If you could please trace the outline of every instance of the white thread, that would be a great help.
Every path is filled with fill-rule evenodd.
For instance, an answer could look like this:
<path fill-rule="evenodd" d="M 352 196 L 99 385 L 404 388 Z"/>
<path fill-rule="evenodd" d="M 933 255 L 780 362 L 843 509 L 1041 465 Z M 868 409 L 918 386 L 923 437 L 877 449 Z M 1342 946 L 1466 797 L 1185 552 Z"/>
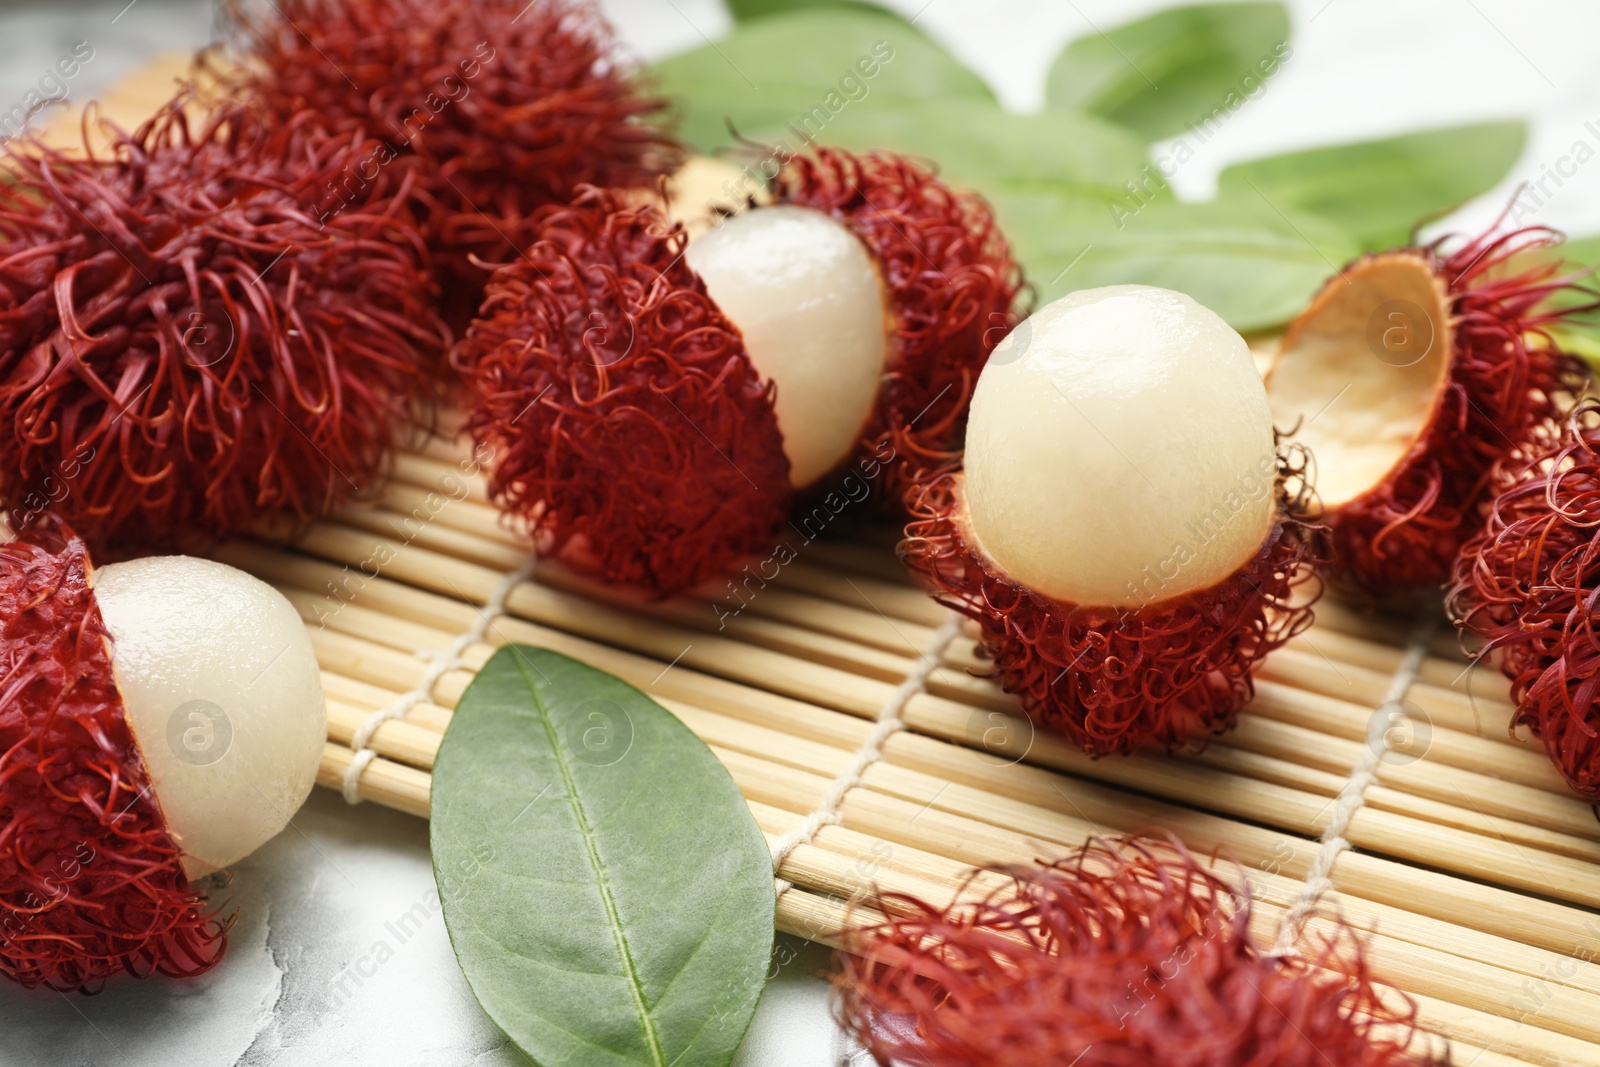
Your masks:
<path fill-rule="evenodd" d="M 795 847 L 810 842 L 824 826 L 838 824 L 841 819 L 841 808 L 847 793 L 860 784 L 867 771 L 883 756 L 882 748 L 893 735 L 906 727 L 901 714 L 912 699 L 924 691 L 932 674 L 942 663 L 944 653 L 959 633 L 963 617 L 951 611 L 903 681 L 885 703 L 878 713 L 875 726 L 856 753 L 849 767 L 834 779 L 819 805 L 799 827 L 779 837 L 770 850 L 775 873 Z M 776 881 L 778 897 L 792 887 L 792 883 L 778 877 Z"/>
<path fill-rule="evenodd" d="M 354 733 L 349 744 L 355 755 L 342 778 L 342 793 L 348 804 L 360 804 L 359 785 L 361 777 L 377 754 L 369 745 L 377 730 L 386 722 L 403 717 L 415 707 L 431 699 L 434 687 L 444 675 L 462 666 L 462 659 L 467 649 L 484 640 L 488 629 L 498 617 L 504 614 L 506 601 L 513 590 L 532 576 L 532 563 L 504 575 L 496 583 L 473 625 L 445 648 L 419 651 L 416 656 L 430 663 L 419 684 L 387 706 L 371 713 Z"/>
<path fill-rule="evenodd" d="M 1355 814 L 1364 806 L 1367 790 L 1378 781 L 1378 766 L 1384 754 L 1390 750 L 1389 732 L 1385 729 L 1378 744 L 1372 743 L 1370 732 L 1363 752 L 1337 797 L 1332 817 L 1320 838 L 1320 847 L 1310 866 L 1302 889 L 1287 911 L 1270 954 L 1274 956 L 1290 956 L 1298 953 L 1297 943 L 1305 925 L 1313 915 L 1324 896 L 1335 888 L 1331 879 L 1331 871 L 1340 854 L 1352 846 L 1346 836 Z M 1423 618 L 1418 621 L 1378 711 L 1398 706 L 1418 679 L 1438 617 L 1436 611 L 1425 608 Z"/>

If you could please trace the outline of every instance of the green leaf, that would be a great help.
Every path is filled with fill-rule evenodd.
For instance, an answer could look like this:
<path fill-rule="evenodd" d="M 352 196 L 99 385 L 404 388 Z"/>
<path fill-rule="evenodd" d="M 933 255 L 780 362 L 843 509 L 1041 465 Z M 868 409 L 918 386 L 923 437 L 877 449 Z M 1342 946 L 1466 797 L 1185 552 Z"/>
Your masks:
<path fill-rule="evenodd" d="M 966 99 L 875 103 L 858 109 L 847 108 L 818 132 L 817 141 L 853 150 L 883 148 L 931 160 L 950 183 L 994 195 L 1019 187 L 1038 185 L 1071 189 L 1109 197 L 1123 195 L 1123 182 L 1140 179 L 1149 162 L 1145 144 L 1122 128 L 1081 113 L 1061 111 L 1027 115 L 1004 112 L 995 103 Z M 799 150 L 804 140 L 792 126 L 764 129 L 756 139 Z"/>
<path fill-rule="evenodd" d="M 1283 324 L 1304 308 L 1315 291 L 1357 253 L 1353 241 L 1321 219 L 1233 203 L 1189 204 L 1157 200 L 1138 208 L 1129 201 L 1114 215 L 1103 199 L 1038 191 L 998 196 L 995 201 L 1001 222 L 1039 294 L 1040 304 L 1077 289 L 1116 284 L 1149 284 L 1184 292 L 1213 310 L 1241 332 L 1264 330 Z"/>
<path fill-rule="evenodd" d="M 892 14 L 880 6 L 858 0 L 727 0 L 730 12 L 737 20 L 746 21 L 801 10 L 823 9 L 863 11 Z"/>
<path fill-rule="evenodd" d="M 1433 130 L 1382 140 L 1302 151 L 1230 166 L 1218 178 L 1221 197 L 1264 197 L 1282 209 L 1318 213 L 1355 236 L 1368 251 L 1405 245 L 1418 222 L 1448 212 L 1493 187 L 1507 174 L 1522 152 L 1526 132 L 1522 122 L 1501 122 Z"/>
<path fill-rule="evenodd" d="M 461 966 L 480 1004 L 517 1046 L 539 1064 L 584 1064 L 590 1067 L 726 1066 L 732 1060 L 760 997 L 772 948 L 775 899 L 771 859 L 763 837 L 729 775 L 703 743 L 667 711 L 628 684 L 559 654 L 523 645 L 496 651 L 463 696 L 437 756 L 432 785 L 431 845 L 444 918 Z"/>
<path fill-rule="evenodd" d="M 1573 308 L 1593 303 L 1600 295 L 1600 235 L 1565 241 L 1554 248 L 1537 248 L 1518 253 L 1507 268 L 1514 271 L 1532 266 L 1536 263 L 1561 260 L 1574 270 L 1590 269 L 1597 271 L 1577 283 L 1590 292 L 1566 291 L 1555 294 L 1550 301 L 1551 306 L 1558 308 Z M 1592 368 L 1600 368 L 1600 312 L 1589 311 L 1578 313 L 1551 326 L 1549 332 L 1562 349 L 1583 359 Z"/>
<path fill-rule="evenodd" d="M 654 68 L 658 90 L 675 100 L 681 110 L 680 135 L 693 147 L 706 152 L 730 143 L 729 122 L 743 135 L 795 123 L 815 130 L 849 110 L 930 99 L 963 98 L 993 101 L 993 94 L 975 74 L 904 21 L 882 12 L 816 10 L 777 15 L 738 25 L 730 37 L 658 63 Z"/>
<path fill-rule="evenodd" d="M 1277 72 L 1278 65 L 1290 55 L 1288 14 L 1280 3 L 1218 3 L 1170 9 L 1102 33 L 1097 28 L 1069 44 L 1050 69 L 1046 91 L 1047 101 L 1053 106 L 1083 110 L 1127 126 L 1151 141 L 1172 136 L 1222 110 L 1233 110 Z"/>

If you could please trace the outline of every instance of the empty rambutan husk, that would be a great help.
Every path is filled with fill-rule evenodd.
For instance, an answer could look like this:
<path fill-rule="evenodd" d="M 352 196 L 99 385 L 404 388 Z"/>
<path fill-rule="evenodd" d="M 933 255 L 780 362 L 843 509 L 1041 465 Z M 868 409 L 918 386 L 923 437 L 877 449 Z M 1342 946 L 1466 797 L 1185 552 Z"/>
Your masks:
<path fill-rule="evenodd" d="M 1091 840 L 1072 856 L 1035 866 L 1000 868 L 1011 884 L 945 907 L 900 894 L 883 893 L 873 902 L 888 917 L 881 923 L 843 932 L 834 980 L 836 1010 L 841 1026 L 882 1063 L 922 1067 L 1132 1067 L 1436 1067 L 1447 1062 L 1446 1052 L 1417 1030 L 1415 1006 L 1375 985 L 1360 937 L 1346 927 L 1290 957 L 1269 954 L 1252 935 L 1252 903 L 1246 883 L 1209 870 L 1170 837 Z"/>
<path fill-rule="evenodd" d="M 1496 659 L 1511 682 L 1516 711 L 1510 727 L 1526 726 L 1541 740 L 1551 760 L 1577 794 L 1591 803 L 1600 803 L 1600 638 L 1594 627 L 1600 597 L 1600 402 L 1586 400 L 1574 410 L 1562 435 L 1502 461 L 1496 468 L 1484 530 L 1465 545 L 1456 564 L 1447 604 L 1464 633 L 1483 639 L 1479 656 Z"/>
<path fill-rule="evenodd" d="M 89 583 L 88 555 L 80 539 L 48 535 L 0 544 L 0 652 L 9 670 L 0 707 L 0 973 L 26 986 L 44 985 L 63 991 L 94 991 L 116 974 L 194 976 L 214 967 L 223 953 L 228 923 L 211 914 L 188 882 L 178 848 L 166 828 L 128 724 L 112 668 L 107 631 Z"/>
<path fill-rule="evenodd" d="M 648 187 L 675 168 L 682 155 L 665 126 L 665 103 L 639 91 L 611 31 L 592 0 L 286 0 L 247 12 L 238 0 L 228 0 L 246 63 L 220 69 L 224 82 L 285 118 L 308 109 L 338 130 L 363 129 L 418 166 L 422 189 L 431 205 L 429 235 L 453 317 L 464 324 L 480 301 L 488 271 L 470 262 L 474 256 L 489 264 L 508 262 L 531 242 L 530 218 L 541 205 L 567 203 L 582 184 L 619 188 Z"/>
<path fill-rule="evenodd" d="M 1547 328 L 1577 309 L 1557 309 L 1549 299 L 1575 281 L 1555 262 L 1519 269 L 1507 262 L 1518 252 L 1554 245 L 1560 235 L 1530 228 L 1369 255 L 1354 262 L 1326 285 L 1286 334 L 1266 381 L 1274 415 L 1314 455 L 1321 520 L 1330 529 L 1331 572 L 1339 583 L 1381 598 L 1436 586 L 1445 580 L 1461 544 L 1481 528 L 1481 508 L 1491 465 L 1536 437 L 1568 407 L 1585 380 L 1580 364 L 1557 349 Z"/>
<path fill-rule="evenodd" d="M 397 439 L 406 431 L 445 343 L 419 230 L 410 213 L 410 181 L 399 172 L 379 172 L 354 198 L 332 203 L 328 189 L 370 159 L 375 143 L 322 130 L 304 114 L 280 125 L 247 108 L 226 108 L 198 121 L 185 116 L 186 92 L 131 135 L 109 128 L 110 150 L 71 155 L 35 143 L 13 142 L 5 151 L 0 213 L 0 498 L 18 526 L 52 508 L 96 547 L 112 542 L 166 545 L 191 532 L 227 536 L 283 519 L 302 524 L 372 489 Z"/>
<path fill-rule="evenodd" d="M 981 198 L 948 190 L 930 170 L 887 154 L 852 155 L 824 150 L 792 161 L 778 177 L 776 202 L 734 217 L 693 242 L 652 205 L 598 190 L 585 191 L 571 207 L 544 211 L 526 256 L 496 272 L 480 315 L 456 349 L 455 360 L 468 386 L 469 429 L 493 452 L 489 489 L 503 507 L 531 522 L 544 550 L 610 581 L 668 594 L 729 571 L 743 554 L 769 549 L 796 499 L 817 501 L 830 518 L 846 506 L 840 483 L 897 504 L 914 471 L 950 461 L 959 445 L 967 399 L 989 350 L 1016 320 L 1020 275 Z M 856 323 L 816 352 L 789 349 L 820 313 Z M 794 297 L 794 269 L 805 270 L 813 240 L 829 247 L 812 261 L 807 284 L 837 285 L 843 297 L 811 300 Z M 751 250 L 785 264 L 769 281 L 739 258 Z M 815 373 L 826 358 L 838 360 L 838 375 Z M 836 265 L 855 274 L 840 284 L 828 272 Z"/>

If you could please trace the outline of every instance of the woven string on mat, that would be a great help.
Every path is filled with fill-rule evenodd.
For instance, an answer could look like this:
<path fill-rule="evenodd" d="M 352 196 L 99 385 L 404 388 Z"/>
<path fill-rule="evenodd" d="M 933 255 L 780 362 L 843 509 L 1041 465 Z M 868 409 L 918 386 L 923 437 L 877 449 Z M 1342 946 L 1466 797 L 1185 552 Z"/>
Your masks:
<path fill-rule="evenodd" d="M 772 846 L 771 853 L 775 875 L 792 851 L 801 844 L 808 844 L 824 826 L 841 822 L 841 808 L 847 793 L 860 784 L 867 771 L 883 757 L 883 747 L 890 737 L 906 727 L 901 714 L 912 699 L 924 691 L 932 674 L 941 665 L 945 652 L 960 631 L 962 617 L 951 611 L 934 633 L 932 638 L 907 675 L 878 712 L 874 726 L 846 769 L 833 780 L 818 806 L 799 827 L 783 835 Z M 791 887 L 792 883 L 778 877 L 777 888 L 779 897 Z"/>
<path fill-rule="evenodd" d="M 506 600 L 517 586 L 531 577 L 533 565 L 529 563 L 506 574 L 496 583 L 472 626 L 443 649 L 421 650 L 415 654 L 429 665 L 418 685 L 385 707 L 372 712 L 354 733 L 350 743 L 354 758 L 343 774 L 341 785 L 344 798 L 351 805 L 362 803 L 359 788 L 361 776 L 377 754 L 370 746 L 373 736 L 384 723 L 404 716 L 415 707 L 431 699 L 434 687 L 444 675 L 463 666 L 463 656 L 470 647 L 484 640 L 489 627 L 505 612 Z"/>
<path fill-rule="evenodd" d="M 1304 928 L 1325 895 L 1334 889 L 1331 877 L 1332 868 L 1340 854 L 1351 847 L 1347 834 L 1354 816 L 1364 805 L 1368 789 L 1377 782 L 1379 762 L 1390 749 L 1390 730 L 1384 729 L 1376 738 L 1370 729 L 1362 753 L 1335 800 L 1332 816 L 1320 838 L 1320 847 L 1310 866 L 1302 889 L 1288 910 L 1280 926 L 1271 954 L 1277 956 L 1298 955 L 1298 943 Z M 1405 716 L 1403 701 L 1418 678 L 1438 622 L 1437 610 L 1426 608 L 1413 631 L 1404 654 L 1392 677 L 1384 699 L 1375 712 L 1375 723 L 1383 722 L 1376 716 Z"/>

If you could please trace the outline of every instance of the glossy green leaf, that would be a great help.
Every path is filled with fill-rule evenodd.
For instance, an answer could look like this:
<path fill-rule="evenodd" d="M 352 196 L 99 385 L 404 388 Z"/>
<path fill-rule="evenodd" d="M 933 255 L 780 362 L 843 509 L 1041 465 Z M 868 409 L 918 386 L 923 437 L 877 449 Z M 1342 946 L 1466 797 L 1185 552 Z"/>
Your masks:
<path fill-rule="evenodd" d="M 1451 210 L 1497 185 L 1522 153 L 1526 130 L 1521 122 L 1501 122 L 1433 130 L 1382 140 L 1314 149 L 1238 164 L 1225 169 L 1219 179 L 1220 196 L 1241 198 L 1263 197 L 1280 208 L 1318 214 L 1348 231 L 1369 251 L 1407 244 L 1415 225 Z"/>
<path fill-rule="evenodd" d="M 729 11 L 737 19 L 745 21 L 802 10 L 822 9 L 863 11 L 892 14 L 880 6 L 860 0 L 728 0 Z"/>
<path fill-rule="evenodd" d="M 733 142 L 729 123 L 743 135 L 793 124 L 816 132 L 849 110 L 934 99 L 959 98 L 993 101 L 993 94 L 976 75 L 902 19 L 883 13 L 840 10 L 813 10 L 773 16 L 738 25 L 730 36 L 690 52 L 664 60 L 653 67 L 658 89 L 677 104 L 681 113 L 680 135 L 692 146 L 706 152 Z"/>
<path fill-rule="evenodd" d="M 523 1052 L 540 1065 L 583 1064 L 587 1067 L 726 1066 L 737 1049 L 762 991 L 772 946 L 775 899 L 770 856 L 763 837 L 732 779 L 706 746 L 672 715 L 630 685 L 562 655 L 524 645 L 496 651 L 463 696 L 437 756 L 432 785 L 431 845 L 445 921 L 461 966 L 481 1006 Z"/>
<path fill-rule="evenodd" d="M 1131 283 L 1155 285 L 1187 293 L 1245 333 L 1280 326 L 1301 310 L 1318 288 L 1357 252 L 1351 239 L 1321 219 L 1235 204 L 1190 204 L 1156 200 L 1140 207 L 1125 202 L 1113 212 L 1102 198 L 1034 191 L 996 197 L 1000 219 L 1043 303 L 1077 289 Z"/>
<path fill-rule="evenodd" d="M 1023 115 L 1002 111 L 996 104 L 978 100 L 954 99 L 941 101 L 879 103 L 845 111 L 815 134 L 818 142 L 856 150 L 884 148 L 931 160 L 950 183 L 993 195 L 1020 187 L 1043 185 L 1110 197 L 1120 195 L 1125 181 L 1141 181 L 1150 165 L 1146 145 L 1123 128 L 1086 115 L 1065 111 Z M 798 150 L 812 133 L 787 125 L 762 131 L 756 139 Z"/>
<path fill-rule="evenodd" d="M 1566 241 L 1552 249 L 1539 249 L 1520 254 L 1513 261 L 1510 270 L 1530 266 L 1535 261 L 1561 260 L 1575 270 L 1589 269 L 1596 271 L 1577 283 L 1590 292 L 1568 291 L 1557 294 L 1550 302 L 1554 307 L 1571 308 L 1590 304 L 1600 297 L 1600 235 Z M 1582 358 L 1593 368 L 1600 368 L 1600 312 L 1590 311 L 1576 314 L 1551 326 L 1550 333 L 1563 349 Z"/>
<path fill-rule="evenodd" d="M 1052 66 L 1047 83 L 1047 101 L 1053 106 L 1086 111 L 1125 125 L 1149 140 L 1165 139 L 1255 96 L 1290 54 L 1288 15 L 1279 3 L 1220 3 L 1173 8 L 1116 28 L 1088 27 L 1085 34 L 1070 43 Z"/>

